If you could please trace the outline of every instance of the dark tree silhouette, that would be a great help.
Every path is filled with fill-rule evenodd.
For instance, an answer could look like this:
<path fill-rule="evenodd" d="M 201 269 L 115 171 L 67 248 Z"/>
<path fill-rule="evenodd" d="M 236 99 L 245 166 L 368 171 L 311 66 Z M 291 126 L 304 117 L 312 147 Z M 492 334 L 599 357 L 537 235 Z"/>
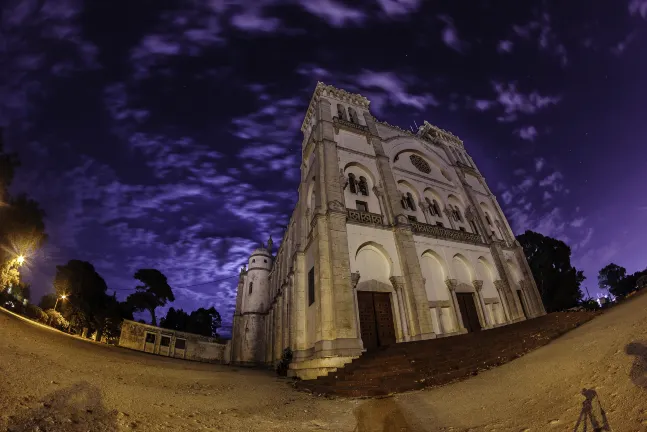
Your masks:
<path fill-rule="evenodd" d="M 134 310 L 141 311 L 145 310 L 149 311 L 151 315 L 152 325 L 157 325 L 155 310 L 158 307 L 166 305 L 167 302 L 175 300 L 172 289 L 168 283 L 166 278 L 159 270 L 153 269 L 140 269 L 135 273 L 134 277 L 145 285 L 136 286 L 136 292 L 128 296 L 127 301 L 133 308 Z"/>
<path fill-rule="evenodd" d="M 57 295 L 53 293 L 49 293 L 51 294 L 46 294 L 42 296 L 39 302 L 38 306 L 43 310 L 53 309 L 56 303 Z"/>
<path fill-rule="evenodd" d="M 607 290 L 613 294 L 617 296 L 620 283 L 626 276 L 626 269 L 613 263 L 610 263 L 599 271 L 598 278 L 598 284 L 601 289 Z"/>
<path fill-rule="evenodd" d="M 189 319 L 189 315 L 181 309 L 174 309 L 172 306 L 167 312 L 166 316 L 160 320 L 160 327 L 181 331 L 186 331 L 188 326 Z"/>
<path fill-rule="evenodd" d="M 92 264 L 88 262 L 76 260 L 72 260 L 63 266 L 57 266 L 54 284 L 56 296 L 66 295 L 67 300 L 59 302 L 58 308 L 65 318 L 72 322 L 74 327 L 87 327 L 92 329 L 96 328 L 96 323 L 99 318 L 109 306 L 110 298 L 106 293 L 107 286 L 103 278 L 97 273 Z"/>
<path fill-rule="evenodd" d="M 523 249 L 540 293 L 547 312 L 552 312 L 567 309 L 578 305 L 582 298 L 580 287 L 585 278 L 582 272 L 573 267 L 570 262 L 571 250 L 569 246 L 559 240 L 530 231 L 516 237 Z"/>
<path fill-rule="evenodd" d="M 212 305 L 209 309 L 201 308 L 192 312 L 189 318 L 189 323 L 187 331 L 209 337 L 217 336 L 217 330 L 221 325 L 221 316 Z"/>

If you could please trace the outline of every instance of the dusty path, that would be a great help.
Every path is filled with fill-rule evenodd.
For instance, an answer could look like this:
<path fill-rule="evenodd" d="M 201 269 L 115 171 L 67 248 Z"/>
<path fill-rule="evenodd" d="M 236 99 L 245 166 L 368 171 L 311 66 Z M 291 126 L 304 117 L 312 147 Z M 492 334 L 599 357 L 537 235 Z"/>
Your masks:
<path fill-rule="evenodd" d="M 59 431 L 131 430 L 276 431 L 371 431 L 573 431 L 585 398 L 581 393 L 583 388 L 596 390 L 597 394 L 592 403 L 593 416 L 601 422 L 600 403 L 612 431 L 647 431 L 647 361 L 647 294 L 610 311 L 543 348 L 515 361 L 458 384 L 376 400 L 332 400 L 317 398 L 292 390 L 285 381 L 266 372 L 181 361 L 83 341 L 27 323 L 0 311 L 0 430 Z"/>

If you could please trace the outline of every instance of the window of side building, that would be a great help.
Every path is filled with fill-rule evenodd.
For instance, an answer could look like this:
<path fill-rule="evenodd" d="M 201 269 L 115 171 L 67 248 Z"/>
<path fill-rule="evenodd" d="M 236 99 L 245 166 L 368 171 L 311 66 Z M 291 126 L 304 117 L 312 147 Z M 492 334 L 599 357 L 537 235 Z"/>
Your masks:
<path fill-rule="evenodd" d="M 314 303 L 315 299 L 315 284 L 314 271 L 314 267 L 312 267 L 309 272 L 308 275 L 308 304 L 311 305 Z"/>

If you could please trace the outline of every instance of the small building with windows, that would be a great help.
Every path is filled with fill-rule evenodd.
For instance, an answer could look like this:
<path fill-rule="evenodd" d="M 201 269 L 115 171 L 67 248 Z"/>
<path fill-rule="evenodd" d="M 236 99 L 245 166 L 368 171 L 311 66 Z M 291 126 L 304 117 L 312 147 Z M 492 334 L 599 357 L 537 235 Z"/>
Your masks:
<path fill-rule="evenodd" d="M 224 357 L 226 344 L 220 343 L 218 339 L 201 335 L 173 330 L 158 327 L 129 320 L 124 320 L 121 329 L 121 333 L 119 341 L 119 346 L 158 355 L 196 361 L 212 363 L 221 363 Z"/>
<path fill-rule="evenodd" d="M 316 378 L 344 365 L 366 352 L 385 345 L 479 332 L 546 314 L 522 248 L 516 239 L 495 197 L 460 138 L 425 121 L 416 132 L 405 131 L 373 117 L 368 98 L 320 83 L 316 86 L 302 125 L 301 177 L 298 200 L 276 253 L 271 240 L 254 251 L 240 272 L 229 359 L 234 364 L 277 365 L 288 347 L 294 355 L 288 374 L 305 379 Z"/>

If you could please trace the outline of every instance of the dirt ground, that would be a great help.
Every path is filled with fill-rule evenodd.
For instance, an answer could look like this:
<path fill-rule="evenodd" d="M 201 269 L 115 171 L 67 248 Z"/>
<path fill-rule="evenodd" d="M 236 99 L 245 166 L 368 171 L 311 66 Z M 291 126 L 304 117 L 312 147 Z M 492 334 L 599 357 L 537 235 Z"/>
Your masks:
<path fill-rule="evenodd" d="M 295 391 L 286 380 L 274 376 L 269 372 L 175 360 L 85 341 L 24 321 L 0 310 L 0 431 L 162 431 L 166 430 L 227 431 L 325 431 L 363 432 L 444 431 L 593 431 L 591 420 L 606 431 L 647 431 L 647 295 L 642 295 L 610 311 L 542 348 L 512 362 L 457 384 L 382 399 L 364 400 L 326 399 Z"/>

